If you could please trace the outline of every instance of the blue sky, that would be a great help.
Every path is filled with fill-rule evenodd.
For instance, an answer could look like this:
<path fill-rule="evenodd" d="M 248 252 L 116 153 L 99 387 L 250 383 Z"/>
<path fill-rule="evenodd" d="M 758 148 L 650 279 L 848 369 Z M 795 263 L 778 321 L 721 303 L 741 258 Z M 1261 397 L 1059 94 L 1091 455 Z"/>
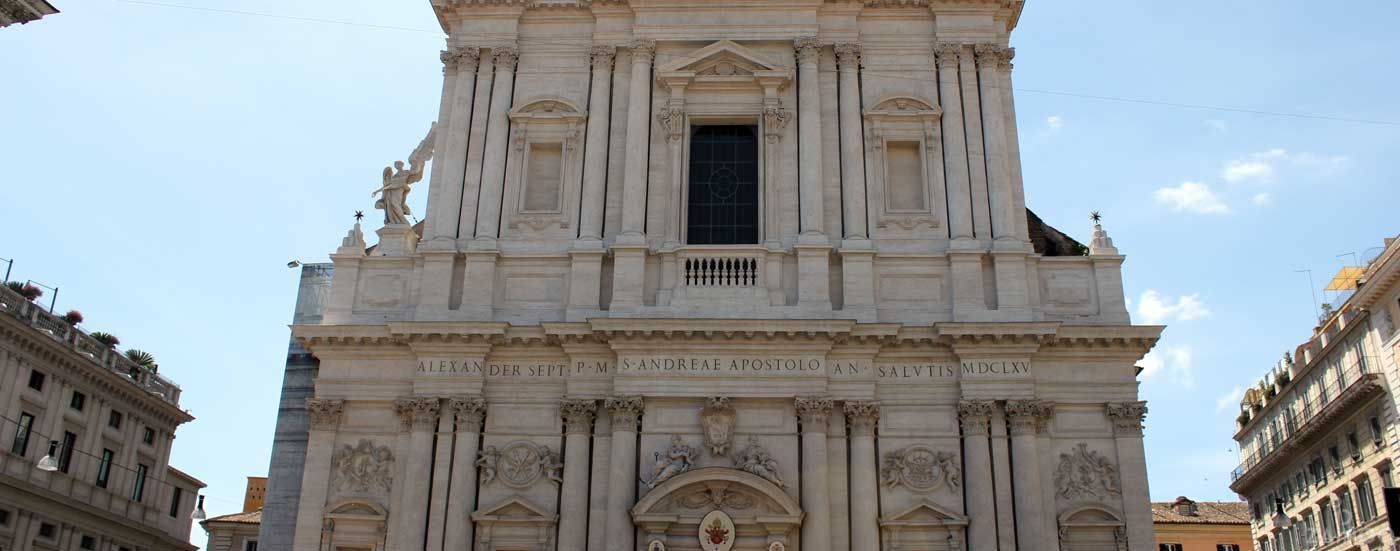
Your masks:
<path fill-rule="evenodd" d="M 358 210 L 370 210 L 381 167 L 408 154 L 436 113 L 440 86 L 439 35 L 427 1 L 311 0 L 201 0 L 184 5 L 420 29 L 394 30 L 182 9 L 128 0 L 55 0 L 63 13 L 29 25 L 0 29 L 1 186 L 9 200 L 0 205 L 0 257 L 16 258 L 15 277 L 60 286 L 59 308 L 84 311 L 87 329 L 116 333 L 125 345 L 151 351 L 185 391 L 184 404 L 199 419 L 180 430 L 172 464 L 207 481 L 210 515 L 238 509 L 245 476 L 265 474 L 297 275 L 285 262 L 325 260 Z M 1400 39 L 1391 27 L 1400 5 L 1384 0 L 1354 0 L 1341 7 L 1297 0 L 1130 2 L 1099 0 L 1030 1 L 1015 37 L 1017 101 L 1028 205 L 1050 223 L 1087 242 L 1090 210 L 1098 210 L 1127 260 L 1125 279 L 1136 321 L 1170 325 L 1143 375 L 1142 395 L 1150 401 L 1147 442 L 1153 498 L 1226 499 L 1229 470 L 1238 462 L 1231 437 L 1238 389 L 1249 385 L 1311 330 L 1314 308 L 1303 269 L 1311 269 L 1319 287 L 1340 266 L 1396 233 L 1400 115 L 1392 96 L 1400 74 L 1390 70 Z M 1391 122 L 1372 124 L 1103 100 L 1085 95 Z"/>

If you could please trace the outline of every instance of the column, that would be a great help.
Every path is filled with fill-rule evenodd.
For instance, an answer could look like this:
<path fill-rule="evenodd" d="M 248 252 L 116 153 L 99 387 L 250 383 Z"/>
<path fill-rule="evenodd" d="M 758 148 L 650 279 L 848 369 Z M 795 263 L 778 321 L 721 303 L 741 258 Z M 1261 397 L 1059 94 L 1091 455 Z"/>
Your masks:
<path fill-rule="evenodd" d="M 427 551 L 443 551 L 445 528 L 447 522 L 446 511 L 449 492 L 455 432 L 453 415 L 440 415 L 437 420 L 433 455 L 430 496 L 427 522 Z"/>
<path fill-rule="evenodd" d="M 988 240 L 992 239 L 987 177 L 987 171 L 984 136 L 981 120 L 981 101 L 979 94 L 974 51 L 973 56 L 960 56 L 958 72 L 960 79 L 963 119 L 966 136 L 966 148 L 969 171 L 972 208 L 972 220 L 975 235 L 979 239 Z"/>
<path fill-rule="evenodd" d="M 585 140 L 585 154 L 579 235 L 580 239 L 601 241 L 603 234 L 609 127 L 611 116 L 611 95 L 612 71 L 616 50 L 613 45 L 594 45 L 590 51 L 591 65 L 591 79 L 589 116 Z"/>
<path fill-rule="evenodd" d="M 848 551 L 852 550 L 850 525 L 851 521 L 850 483 L 848 464 L 848 443 L 845 414 L 842 410 L 834 409 L 828 424 L 827 447 L 829 470 L 829 488 L 831 508 L 831 536 L 832 542 L 831 551 Z"/>
<path fill-rule="evenodd" d="M 627 152 L 625 162 L 622 234 L 619 239 L 631 244 L 643 243 L 647 186 L 650 119 L 651 80 L 652 64 L 655 52 L 655 42 L 651 40 L 638 40 L 631 43 L 632 70 L 629 87 L 627 123 Z"/>
<path fill-rule="evenodd" d="M 612 434 L 608 495 L 608 510 L 605 524 L 607 533 L 606 549 L 626 551 L 634 548 L 636 531 L 632 523 L 630 513 L 638 483 L 637 468 L 637 431 L 643 403 L 641 396 L 616 396 L 606 400 L 605 406 L 611 414 Z"/>
<path fill-rule="evenodd" d="M 952 239 L 972 239 L 974 234 L 972 220 L 969 170 L 959 77 L 959 70 L 962 44 L 942 43 L 936 47 L 936 59 L 938 70 L 939 93 L 943 114 L 941 118 L 943 127 L 945 164 L 948 192 L 949 229 Z"/>
<path fill-rule="evenodd" d="M 585 551 L 587 546 L 588 507 L 589 503 L 589 439 L 597 408 L 597 401 L 590 399 L 565 399 L 560 402 L 560 413 L 564 420 L 565 434 L 563 480 L 560 501 L 561 516 L 558 531 L 558 551 Z"/>
<path fill-rule="evenodd" d="M 1128 550 L 1150 549 L 1154 545 L 1153 520 L 1149 502 L 1139 497 L 1150 495 L 1145 462 L 1143 440 L 1143 420 L 1148 410 L 1145 402 L 1106 403 L 1106 413 L 1113 425 L 1123 501 L 1124 519 L 1127 525 Z"/>
<path fill-rule="evenodd" d="M 809 243 L 827 244 L 822 221 L 823 210 L 822 177 L 820 160 L 822 143 L 821 120 L 821 107 L 818 64 L 821 43 L 814 37 L 800 37 L 794 43 L 798 67 L 799 139 L 799 178 L 800 228 L 802 237 Z"/>
<path fill-rule="evenodd" d="M 1016 530 L 1022 551 L 1039 551 L 1043 543 L 1045 522 L 1042 498 L 1042 490 L 1039 472 L 1041 468 L 1039 460 L 1037 435 L 1053 413 L 1053 403 L 1034 400 L 1007 401 L 1006 411 L 1009 418 L 1011 439 L 1011 452 L 1014 460 L 1013 481 L 1015 492 Z"/>
<path fill-rule="evenodd" d="M 505 166 L 510 130 L 509 112 L 511 107 L 516 63 L 518 58 L 518 51 L 512 43 L 493 48 L 492 53 L 495 73 L 487 125 L 485 150 L 483 155 L 479 202 L 477 206 L 476 239 L 488 243 L 488 248 L 494 248 L 494 239 L 498 237 L 499 223 L 505 171 Z"/>
<path fill-rule="evenodd" d="M 878 402 L 855 401 L 846 403 L 844 410 L 850 424 L 850 456 L 851 518 L 851 548 L 857 550 L 880 549 L 878 484 L 876 479 L 878 464 L 875 440 L 875 430 L 879 418 L 880 406 Z"/>
<path fill-rule="evenodd" d="M 1007 152 L 1005 118 L 1002 104 L 1001 81 L 998 69 L 1004 48 L 994 44 L 977 44 L 974 48 L 978 78 L 983 129 L 985 136 L 986 149 L 985 153 L 990 206 L 992 236 L 999 240 L 1007 239 L 1020 242 L 1014 235 L 1017 227 L 1012 210 L 1014 204 Z"/>
<path fill-rule="evenodd" d="M 839 74 L 839 110 L 843 211 L 845 219 L 844 234 L 845 239 L 867 239 L 867 215 L 864 165 L 863 128 L 860 89 L 860 45 L 847 43 L 835 45 Z"/>
<path fill-rule="evenodd" d="M 1025 214 L 1025 202 L 1016 113 L 1011 75 L 1016 48 L 1003 48 L 999 57 L 999 68 L 1001 92 L 1007 136 L 1007 150 L 1013 195 L 1015 200 L 1014 213 L 1017 226 L 1016 235 L 1022 239 L 1028 239 L 1028 225 Z"/>
<path fill-rule="evenodd" d="M 480 181 L 490 107 L 491 92 L 494 87 L 494 62 L 491 56 L 480 58 L 471 110 L 473 114 L 467 139 L 466 160 L 463 188 L 463 195 L 459 211 L 456 231 L 459 242 L 472 239 L 475 234 L 477 207 L 479 203 Z"/>
<path fill-rule="evenodd" d="M 989 426 L 990 443 L 992 452 L 993 481 L 995 490 L 996 518 L 999 550 L 1004 551 L 1015 551 L 1016 541 L 1015 521 L 1013 507 L 1013 491 L 1011 479 L 1008 436 L 1005 417 L 1000 408 L 993 408 Z"/>
<path fill-rule="evenodd" d="M 802 456 L 801 491 L 801 505 L 810 521 L 802 523 L 801 540 L 803 551 L 829 551 L 831 547 L 831 532 L 829 524 L 818 520 L 830 518 L 830 508 L 828 486 L 827 449 L 826 435 L 829 417 L 833 406 L 833 399 L 823 396 L 807 396 L 795 398 L 795 408 L 801 422 L 801 452 Z"/>
<path fill-rule="evenodd" d="M 446 516 L 447 520 L 444 549 L 448 551 L 468 551 L 472 545 L 474 526 L 470 518 L 476 499 L 478 474 L 476 466 L 481 428 L 486 412 L 486 401 L 479 396 L 468 396 L 449 400 L 449 411 L 455 416 L 455 445 Z"/>
<path fill-rule="evenodd" d="M 589 515 L 596 527 L 588 532 L 587 551 L 606 551 L 607 546 L 606 520 L 608 516 L 608 493 L 609 477 L 600 473 L 610 473 L 611 441 L 611 424 L 609 415 L 604 411 L 597 415 L 594 428 L 592 446 L 591 471 L 595 474 L 590 479 Z"/>
<path fill-rule="evenodd" d="M 403 422 L 411 423 L 408 450 L 399 458 L 405 462 L 403 490 L 398 506 L 401 513 L 398 528 L 401 536 L 398 540 L 402 551 L 423 549 L 426 536 L 429 492 L 429 466 L 431 462 L 433 432 L 441 404 L 437 398 L 414 397 L 395 400 L 394 405 L 395 412 Z"/>
<path fill-rule="evenodd" d="M 444 67 L 443 97 L 438 118 L 441 131 L 435 145 L 435 164 L 430 182 L 428 214 L 424 242 L 436 239 L 455 239 L 457 231 L 456 214 L 460 208 L 463 195 L 468 132 L 470 127 L 477 69 L 480 53 L 479 48 L 457 46 L 443 52 L 441 57 Z"/>
<path fill-rule="evenodd" d="M 958 408 L 962 429 L 964 456 L 964 494 L 969 520 L 968 549 L 989 551 L 997 548 L 996 517 L 988 427 L 995 406 L 995 402 L 978 400 L 960 402 Z"/>
<path fill-rule="evenodd" d="M 310 425 L 307 449 L 293 548 L 298 549 L 315 549 L 319 547 L 324 509 L 327 496 L 334 442 L 343 411 L 344 402 L 340 400 L 308 399 L 306 403 Z"/>

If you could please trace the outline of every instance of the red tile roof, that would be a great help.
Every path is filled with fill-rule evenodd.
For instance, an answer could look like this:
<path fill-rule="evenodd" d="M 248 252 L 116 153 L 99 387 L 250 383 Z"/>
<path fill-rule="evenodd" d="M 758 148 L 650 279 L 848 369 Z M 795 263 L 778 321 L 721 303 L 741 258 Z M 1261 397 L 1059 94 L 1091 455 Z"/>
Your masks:
<path fill-rule="evenodd" d="M 1247 504 L 1243 502 L 1195 502 L 1180 496 L 1175 502 L 1156 502 L 1151 504 L 1154 519 L 1154 523 L 1177 524 L 1212 524 L 1245 525 L 1249 524 L 1249 513 Z M 1195 513 L 1188 515 L 1182 515 L 1178 506 L 1184 502 L 1195 505 Z"/>

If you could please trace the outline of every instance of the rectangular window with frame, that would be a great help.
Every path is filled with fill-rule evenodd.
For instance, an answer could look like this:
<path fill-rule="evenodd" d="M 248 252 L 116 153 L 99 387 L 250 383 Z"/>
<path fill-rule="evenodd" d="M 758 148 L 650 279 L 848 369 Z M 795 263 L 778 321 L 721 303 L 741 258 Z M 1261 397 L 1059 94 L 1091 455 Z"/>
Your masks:
<path fill-rule="evenodd" d="M 1158 543 L 1158 551 L 1183 551 L 1183 545 L 1180 543 Z"/>
<path fill-rule="evenodd" d="M 29 377 L 28 383 L 28 387 L 36 391 L 42 392 L 43 390 L 46 377 L 45 374 L 37 370 L 32 370 Z"/>
<path fill-rule="evenodd" d="M 95 540 L 92 536 L 86 535 L 81 536 L 79 545 L 80 549 L 89 550 L 93 550 L 96 548 L 96 544 Z"/>
<path fill-rule="evenodd" d="M 1351 493 L 1349 488 L 1343 488 L 1337 494 L 1338 514 L 1340 522 L 1340 532 L 1347 532 L 1356 527 L 1353 503 L 1351 497 Z"/>
<path fill-rule="evenodd" d="M 542 143 L 530 142 L 526 163 L 527 171 L 521 206 L 521 212 L 540 212 L 555 213 L 561 210 L 563 163 L 563 143 Z"/>
<path fill-rule="evenodd" d="M 1216 551 L 1240 551 L 1240 547 L 1235 544 L 1216 544 Z"/>
<path fill-rule="evenodd" d="M 114 454 L 113 450 L 104 448 L 100 460 L 95 485 L 100 488 L 107 488 L 110 481 L 110 475 Z"/>
<path fill-rule="evenodd" d="M 886 164 L 885 187 L 885 207 L 888 212 L 926 212 L 929 208 L 925 182 L 924 161 L 922 153 L 922 144 L 917 141 L 888 141 L 885 145 Z"/>
<path fill-rule="evenodd" d="M 1378 513 L 1375 502 L 1372 486 L 1369 477 L 1364 477 L 1357 481 L 1357 505 L 1360 522 L 1367 522 L 1375 518 Z"/>
<path fill-rule="evenodd" d="M 1372 442 L 1375 447 L 1380 448 L 1384 447 L 1385 442 L 1384 438 L 1384 434 L 1379 415 L 1374 415 L 1369 417 L 1368 421 Z"/>
<path fill-rule="evenodd" d="M 686 242 L 693 245 L 722 245 L 755 244 L 759 243 L 759 203 L 758 140 L 755 127 L 747 126 L 698 126 L 692 132 L 688 170 L 686 217 Z"/>
<path fill-rule="evenodd" d="M 39 538 L 50 540 L 56 539 L 57 535 L 57 526 L 53 524 L 45 522 L 46 523 L 41 523 L 37 534 Z"/>
<path fill-rule="evenodd" d="M 139 503 L 143 501 L 145 485 L 149 467 L 144 464 L 138 464 L 131 494 L 131 500 Z"/>
<path fill-rule="evenodd" d="M 22 456 L 26 455 L 33 426 L 35 420 L 35 416 L 26 412 L 21 412 L 15 435 L 12 445 L 11 452 L 16 455 Z"/>
<path fill-rule="evenodd" d="M 109 413 L 109 416 L 107 426 L 113 429 L 120 429 L 122 424 L 123 418 L 122 414 L 119 412 L 114 410 Z"/>
<path fill-rule="evenodd" d="M 155 440 L 155 431 L 151 428 L 147 427 L 143 429 L 142 442 L 147 445 L 153 445 Z"/>
<path fill-rule="evenodd" d="M 1357 432 L 1353 430 L 1347 433 L 1346 438 L 1348 445 L 1351 459 L 1355 462 L 1359 462 L 1363 456 L 1361 447 Z"/>
<path fill-rule="evenodd" d="M 70 471 L 73 453 L 77 443 L 77 435 L 71 432 L 65 431 L 62 438 L 61 447 L 59 454 L 59 463 L 58 467 L 60 471 L 66 474 Z"/>
<path fill-rule="evenodd" d="M 1395 486 L 1391 469 L 1387 467 L 1380 470 L 1380 475 L 1383 483 L 1383 487 L 1393 487 Z"/>
<path fill-rule="evenodd" d="M 70 405 L 71 409 L 81 412 L 85 406 L 86 397 L 84 393 L 74 390 L 70 398 Z"/>
<path fill-rule="evenodd" d="M 254 540 L 250 540 L 245 542 L 244 551 L 258 551 L 258 541 Z"/>
<path fill-rule="evenodd" d="M 168 515 L 173 518 L 177 518 L 179 514 L 180 503 L 182 497 L 183 489 L 179 487 L 173 487 Z"/>
<path fill-rule="evenodd" d="M 1328 451 L 1331 461 L 1332 468 L 1335 473 L 1341 473 L 1343 467 L 1342 462 L 1342 458 L 1339 446 L 1335 445 L 1329 446 Z"/>

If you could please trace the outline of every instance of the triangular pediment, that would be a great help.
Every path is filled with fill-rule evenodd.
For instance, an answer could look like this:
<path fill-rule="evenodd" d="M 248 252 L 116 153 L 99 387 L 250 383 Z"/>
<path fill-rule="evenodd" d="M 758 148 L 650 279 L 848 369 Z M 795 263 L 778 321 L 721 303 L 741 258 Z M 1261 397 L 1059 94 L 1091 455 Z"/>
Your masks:
<path fill-rule="evenodd" d="M 698 75 L 739 76 L 778 71 L 788 71 L 787 67 L 782 66 L 753 50 L 729 40 L 721 40 L 698 50 L 687 56 L 678 59 L 660 67 L 658 73 L 692 73 Z"/>
<path fill-rule="evenodd" d="M 499 519 L 549 519 L 554 517 L 543 508 L 519 496 L 513 496 L 490 507 L 479 510 L 471 516 L 475 519 L 487 517 L 493 517 Z"/>
<path fill-rule="evenodd" d="M 963 525 L 967 524 L 967 517 L 929 501 L 922 501 L 900 512 L 881 518 L 881 524 L 928 524 Z"/>

